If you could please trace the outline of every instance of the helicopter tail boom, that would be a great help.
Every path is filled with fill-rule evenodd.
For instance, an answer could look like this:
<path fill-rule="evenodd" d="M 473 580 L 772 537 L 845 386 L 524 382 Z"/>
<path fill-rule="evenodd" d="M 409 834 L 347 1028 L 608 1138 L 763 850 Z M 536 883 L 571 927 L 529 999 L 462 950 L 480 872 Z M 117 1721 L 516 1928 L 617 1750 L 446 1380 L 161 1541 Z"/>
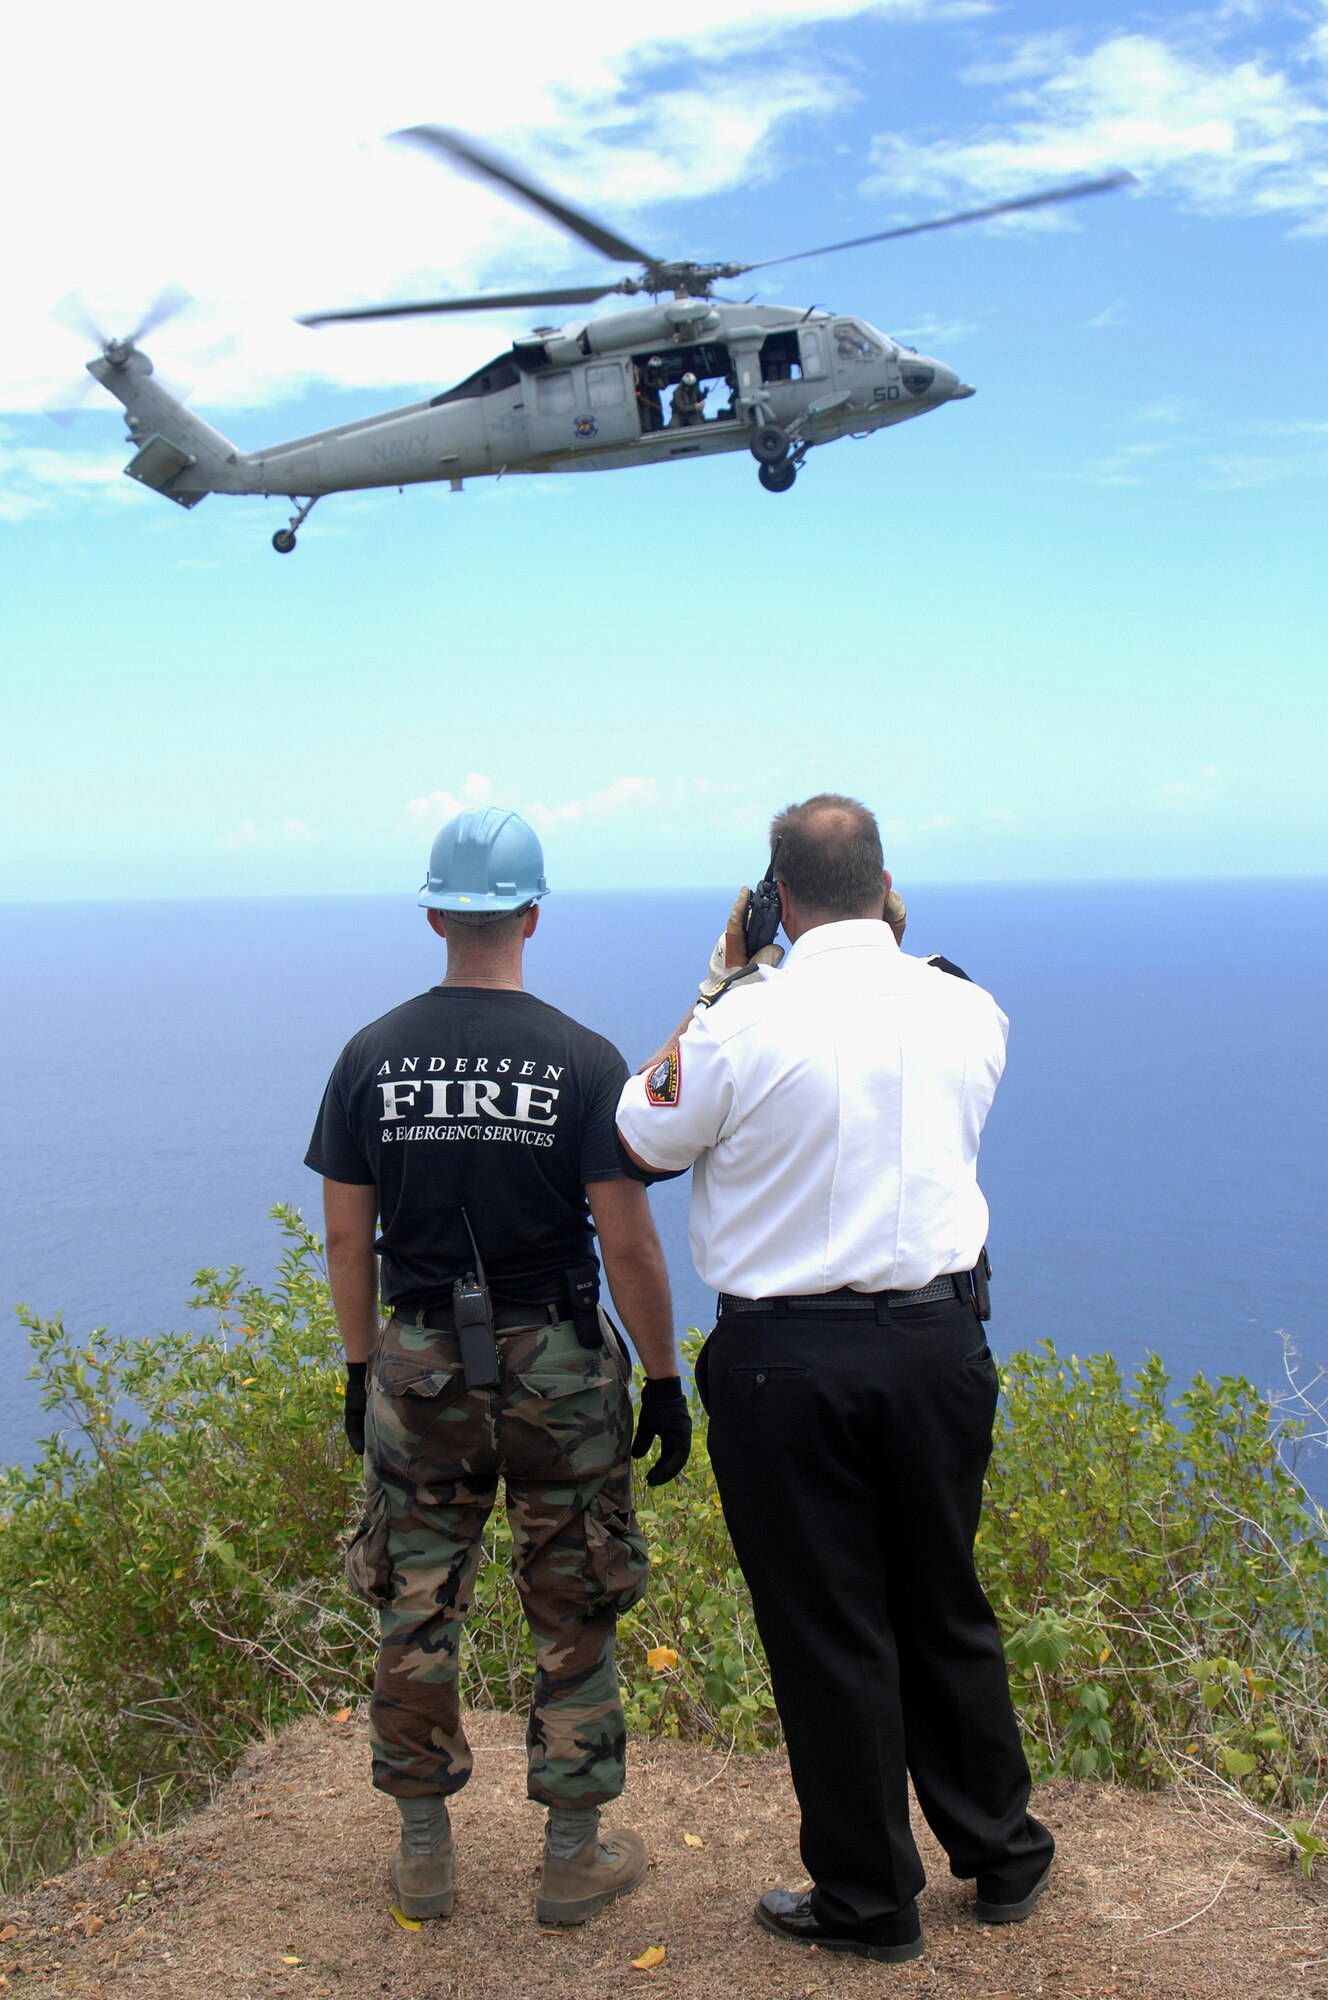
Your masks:
<path fill-rule="evenodd" d="M 247 491 L 236 447 L 157 382 L 148 356 L 133 345 L 110 343 L 96 359 L 87 364 L 88 372 L 125 407 L 130 441 L 139 447 L 125 472 L 185 508 L 194 506 L 211 491 Z"/>

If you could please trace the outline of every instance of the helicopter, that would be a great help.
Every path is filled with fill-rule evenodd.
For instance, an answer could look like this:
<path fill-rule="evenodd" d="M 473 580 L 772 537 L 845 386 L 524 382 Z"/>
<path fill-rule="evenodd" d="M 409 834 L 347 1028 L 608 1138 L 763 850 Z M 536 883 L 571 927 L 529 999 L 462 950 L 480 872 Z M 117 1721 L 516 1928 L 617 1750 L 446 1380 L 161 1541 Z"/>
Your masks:
<path fill-rule="evenodd" d="M 358 307 L 301 316 L 304 326 L 418 315 L 592 304 L 616 294 L 642 302 L 562 326 L 538 326 L 448 390 L 420 401 L 246 454 L 162 386 L 138 340 L 180 306 L 183 295 L 166 294 L 131 336 L 104 340 L 87 373 L 123 404 L 134 455 L 124 472 L 186 509 L 213 493 L 285 497 L 296 510 L 271 540 L 278 554 L 293 552 L 298 530 L 319 498 L 331 493 L 444 481 L 455 491 L 478 476 L 612 470 L 747 450 L 766 492 L 787 493 L 813 448 L 894 425 L 974 394 L 952 369 L 849 314 L 723 299 L 714 287 L 748 272 L 1076 199 L 1128 185 L 1135 177 L 1122 172 L 755 263 L 675 261 L 659 258 L 555 196 L 468 137 L 430 124 L 392 134 L 502 188 L 605 256 L 638 268 L 611 283 Z"/>

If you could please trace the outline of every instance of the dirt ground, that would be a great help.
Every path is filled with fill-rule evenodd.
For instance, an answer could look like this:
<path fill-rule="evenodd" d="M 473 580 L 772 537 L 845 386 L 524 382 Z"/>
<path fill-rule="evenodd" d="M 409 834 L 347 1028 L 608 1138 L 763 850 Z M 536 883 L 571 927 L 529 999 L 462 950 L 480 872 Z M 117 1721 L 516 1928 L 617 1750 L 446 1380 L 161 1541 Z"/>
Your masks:
<path fill-rule="evenodd" d="M 574 1933 L 541 1932 L 532 1905 L 541 1814 L 524 1800 L 522 1723 L 510 1715 L 474 1717 L 475 1777 L 453 1809 L 459 1852 L 457 1908 L 452 1920 L 405 1931 L 392 1919 L 385 1862 L 397 1839 L 394 1807 L 370 1789 L 364 1719 L 310 1721 L 251 1752 L 213 1806 L 161 1841 L 133 1843 L 0 1909 L 0 1993 L 50 2000 L 377 2000 L 615 2000 L 642 1994 L 675 2000 L 804 2000 L 823 1995 L 942 2000 L 1296 2000 L 1328 1995 L 1328 1893 L 1269 1850 L 1164 1798 L 1065 1782 L 1042 1787 L 1033 1803 L 1060 1843 L 1052 1885 L 1026 1925 L 984 1929 L 970 1916 L 971 1887 L 954 1882 L 925 1828 L 918 1835 L 931 1880 L 920 1903 L 928 1948 L 923 1959 L 895 1968 L 811 1950 L 766 1935 L 750 1918 L 763 1888 L 800 1885 L 796 1814 L 785 1762 L 778 1754 L 740 1758 L 673 1744 L 634 1744 L 622 1820 L 646 1834 L 654 1862 L 643 1888 Z M 662 1945 L 663 1963 L 637 1970 L 631 1961 Z"/>

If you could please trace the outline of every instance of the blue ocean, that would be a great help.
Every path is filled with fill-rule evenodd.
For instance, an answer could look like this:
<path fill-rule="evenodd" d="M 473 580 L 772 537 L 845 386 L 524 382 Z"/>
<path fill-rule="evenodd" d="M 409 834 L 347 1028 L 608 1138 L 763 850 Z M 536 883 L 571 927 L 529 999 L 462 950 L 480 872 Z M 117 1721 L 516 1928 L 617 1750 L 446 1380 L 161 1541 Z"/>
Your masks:
<path fill-rule="evenodd" d="M 943 952 L 994 993 L 1011 1020 L 1009 1065 L 983 1141 L 981 1179 L 992 1208 L 993 1346 L 999 1354 L 1050 1337 L 1065 1353 L 1111 1352 L 1127 1369 L 1155 1350 L 1175 1375 L 1241 1373 L 1263 1390 L 1286 1394 L 1288 1343 L 1307 1385 L 1328 1362 L 1322 1264 L 1328 1197 L 1323 1002 L 1328 956 L 1328 881 L 913 888 L 906 949 Z M 186 1323 L 193 1275 L 200 1266 L 240 1264 L 260 1280 L 272 1274 L 280 1242 L 267 1210 L 281 1200 L 319 1216 L 319 1185 L 301 1162 L 328 1069 L 353 1029 L 442 977 L 442 950 L 410 897 L 33 906 L 0 908 L 0 1021 L 9 1055 L 0 1083 L 4 1128 L 0 1301 L 131 1335 Z M 526 957 L 528 987 L 607 1034 L 636 1065 L 682 1016 L 728 908 L 723 892 L 552 895 Z M 7 1392 L 0 1404 L 0 1461 L 25 1461 L 51 1422 L 38 1408 L 23 1328 L 1 1321 Z M 679 1323 L 709 1327 L 712 1306 L 687 1253 L 685 1180 L 651 1196 L 673 1276 Z M 1303 1465 L 1313 1490 L 1328 1499 L 1328 1460 Z"/>

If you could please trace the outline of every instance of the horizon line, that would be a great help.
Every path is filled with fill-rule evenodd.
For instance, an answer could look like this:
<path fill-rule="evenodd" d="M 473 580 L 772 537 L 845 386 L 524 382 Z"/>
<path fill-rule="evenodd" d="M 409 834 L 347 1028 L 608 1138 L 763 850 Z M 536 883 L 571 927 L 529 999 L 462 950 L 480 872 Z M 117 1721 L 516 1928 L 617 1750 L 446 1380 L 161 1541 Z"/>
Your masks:
<path fill-rule="evenodd" d="M 1082 887 L 1139 890 L 1169 887 L 1214 887 L 1238 882 L 1244 885 L 1328 885 L 1327 868 L 1318 871 L 1239 873 L 1228 870 L 1209 874 L 1127 875 L 1114 873 L 1055 876 L 978 876 L 963 878 L 917 878 L 909 881 L 910 895 L 958 890 L 1038 890 Z M 156 904 L 167 905 L 389 901 L 411 905 L 418 894 L 389 888 L 339 891 L 290 891 L 220 890 L 191 894 L 172 892 L 100 897 L 74 893 L 40 897 L 0 897 L 0 912 L 43 909 L 137 907 Z M 545 893 L 551 898 L 594 896 L 689 895 L 732 894 L 732 883 L 727 880 L 666 885 L 554 887 Z"/>

